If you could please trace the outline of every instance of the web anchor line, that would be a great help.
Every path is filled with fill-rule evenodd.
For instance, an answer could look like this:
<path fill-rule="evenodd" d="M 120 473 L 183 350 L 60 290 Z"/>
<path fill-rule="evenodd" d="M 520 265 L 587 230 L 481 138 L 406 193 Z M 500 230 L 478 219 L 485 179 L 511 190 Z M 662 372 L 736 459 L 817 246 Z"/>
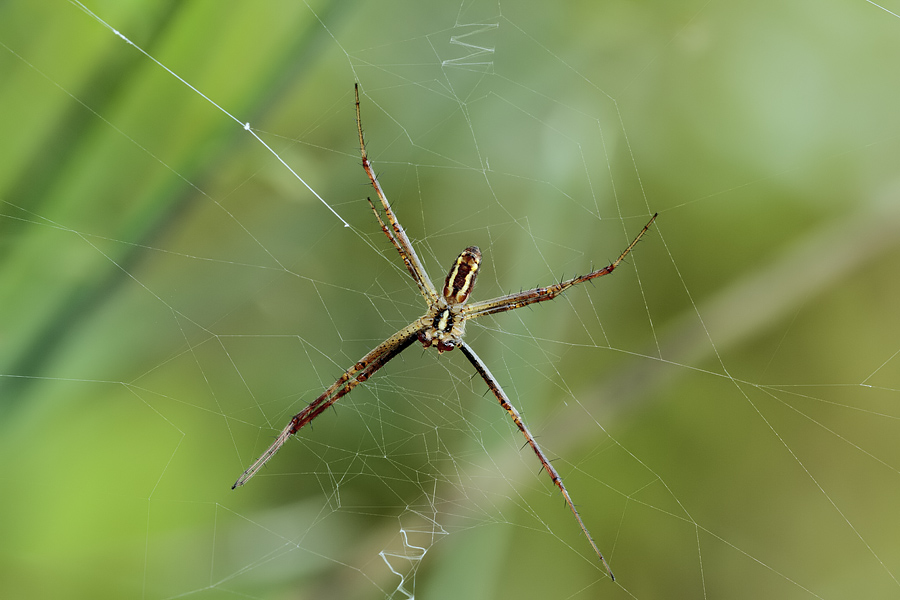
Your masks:
<path fill-rule="evenodd" d="M 243 122 L 229 112 L 224 108 L 161 62 L 86 7 L 78 0 L 68 0 L 73 4 L 77 6 L 85 13 L 105 27 L 116 36 L 134 48 L 154 63 L 237 123 L 261 144 L 301 183 L 342 222 L 345 228 L 349 228 L 350 224 L 325 201 L 303 178 L 280 157 L 277 152 L 257 135 L 251 128 L 249 122 Z"/>

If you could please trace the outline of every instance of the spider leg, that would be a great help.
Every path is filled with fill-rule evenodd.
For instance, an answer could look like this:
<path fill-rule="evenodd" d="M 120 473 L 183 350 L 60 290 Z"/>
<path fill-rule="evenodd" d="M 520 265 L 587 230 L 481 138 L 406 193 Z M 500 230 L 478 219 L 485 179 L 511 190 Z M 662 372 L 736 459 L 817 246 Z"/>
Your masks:
<path fill-rule="evenodd" d="M 419 319 L 393 335 L 367 354 L 343 374 L 317 398 L 299 413 L 295 415 L 271 445 L 238 479 L 232 487 L 234 489 L 243 485 L 251 478 L 273 457 L 289 438 L 349 392 L 367 379 L 416 340 L 418 332 L 421 328 Z"/>
<path fill-rule="evenodd" d="M 567 504 L 587 539 L 609 574 L 611 580 L 616 580 L 609 566 L 585 525 L 558 473 L 547 458 L 523 421 L 520 415 L 488 368 L 467 343 L 460 341 L 459 348 L 484 380 L 490 390 L 496 397 L 502 406 L 509 414 L 537 456 L 543 467 L 550 476 L 553 482 L 560 490 Z"/>
<path fill-rule="evenodd" d="M 574 277 L 550 286 L 537 288 L 508 295 L 485 301 L 477 302 L 467 306 L 463 309 L 462 313 L 464 320 L 511 310 L 535 303 L 553 299 L 570 287 L 611 273 L 624 259 L 632 250 L 648 230 L 658 215 L 654 215 L 641 231 L 615 261 L 607 266 L 584 275 Z"/>
<path fill-rule="evenodd" d="M 403 259 L 408 269 L 415 279 L 414 271 L 411 266 L 407 261 L 404 255 L 404 251 L 382 218 L 375 205 L 372 201 L 370 197 L 366 197 L 368 202 L 375 215 L 382 230 Z"/>
<path fill-rule="evenodd" d="M 367 174 L 391 226 L 391 230 L 387 227 L 370 199 L 369 203 L 376 215 L 383 231 L 397 250 L 427 303 L 431 306 L 438 298 L 436 290 L 414 250 L 410 241 L 403 228 L 395 217 L 367 155 L 361 123 L 358 84 L 354 84 L 355 96 L 356 116 L 362 162 L 363 167 Z"/>

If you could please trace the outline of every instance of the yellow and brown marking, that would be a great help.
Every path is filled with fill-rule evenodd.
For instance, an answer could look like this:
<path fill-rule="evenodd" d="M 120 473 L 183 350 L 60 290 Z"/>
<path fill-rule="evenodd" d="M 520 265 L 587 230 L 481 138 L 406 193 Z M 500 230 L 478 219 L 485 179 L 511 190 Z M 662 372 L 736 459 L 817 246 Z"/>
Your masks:
<path fill-rule="evenodd" d="M 465 303 L 473 288 L 481 260 L 481 252 L 477 246 L 470 246 L 459 255 L 448 273 L 443 290 L 443 296 L 450 304 L 461 304 Z"/>

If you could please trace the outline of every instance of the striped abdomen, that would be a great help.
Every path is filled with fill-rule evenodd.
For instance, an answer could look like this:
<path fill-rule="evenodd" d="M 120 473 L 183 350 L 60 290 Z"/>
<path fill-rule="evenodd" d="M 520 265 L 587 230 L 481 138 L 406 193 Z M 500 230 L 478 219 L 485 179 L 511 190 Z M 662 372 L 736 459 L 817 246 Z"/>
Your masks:
<path fill-rule="evenodd" d="M 448 273 L 443 290 L 443 295 L 450 305 L 459 305 L 465 303 L 473 288 L 480 264 L 481 258 L 480 249 L 476 246 L 470 246 L 459 255 Z"/>

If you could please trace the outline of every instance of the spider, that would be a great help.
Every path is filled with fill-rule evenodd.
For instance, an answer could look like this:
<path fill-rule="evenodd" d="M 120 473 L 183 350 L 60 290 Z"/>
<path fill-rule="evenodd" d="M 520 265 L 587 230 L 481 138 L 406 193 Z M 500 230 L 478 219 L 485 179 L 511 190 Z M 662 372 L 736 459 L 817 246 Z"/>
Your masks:
<path fill-rule="evenodd" d="M 656 213 L 613 263 L 601 269 L 548 286 L 503 296 L 494 299 L 466 304 L 480 269 L 481 253 L 477 246 L 471 246 L 462 251 L 453 264 L 439 293 L 430 279 L 403 228 L 392 210 L 367 156 L 361 122 L 358 83 L 355 87 L 355 107 L 362 165 L 376 193 L 389 226 L 385 222 L 370 197 L 368 201 L 384 233 L 398 252 L 427 304 L 425 314 L 391 336 L 363 357 L 290 421 L 268 449 L 237 479 L 232 489 L 244 485 L 270 460 L 289 438 L 418 340 L 425 348 L 434 347 L 440 354 L 458 348 L 482 378 L 525 437 L 546 472 L 561 492 L 579 527 L 613 580 L 613 573 L 583 521 L 559 474 L 538 444 L 507 395 L 486 365 L 463 339 L 466 321 L 479 317 L 494 314 L 553 299 L 570 287 L 611 273 L 632 250 L 656 219 Z"/>

